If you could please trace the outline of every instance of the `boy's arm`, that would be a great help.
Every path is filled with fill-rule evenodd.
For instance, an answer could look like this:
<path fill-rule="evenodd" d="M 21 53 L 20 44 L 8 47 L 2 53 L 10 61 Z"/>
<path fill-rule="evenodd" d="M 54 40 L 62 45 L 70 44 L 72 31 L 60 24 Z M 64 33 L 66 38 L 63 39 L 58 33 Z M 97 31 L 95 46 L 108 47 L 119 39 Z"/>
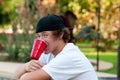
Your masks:
<path fill-rule="evenodd" d="M 50 76 L 42 69 L 37 70 L 32 72 L 26 73 L 25 74 L 21 76 L 20 80 L 49 80 L 50 78 Z"/>
<path fill-rule="evenodd" d="M 36 60 L 32 60 L 19 67 L 15 74 L 15 77 L 19 79 L 20 77 L 26 73 L 28 73 L 33 72 L 42 68 L 43 66 L 44 65 L 40 62 Z"/>

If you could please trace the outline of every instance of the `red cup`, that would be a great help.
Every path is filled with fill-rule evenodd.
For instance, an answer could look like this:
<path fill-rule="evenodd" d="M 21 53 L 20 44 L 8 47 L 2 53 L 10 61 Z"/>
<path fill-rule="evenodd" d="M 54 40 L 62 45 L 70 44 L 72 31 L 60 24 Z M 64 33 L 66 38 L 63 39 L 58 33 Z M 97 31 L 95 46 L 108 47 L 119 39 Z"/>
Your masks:
<path fill-rule="evenodd" d="M 32 51 L 31 52 L 30 59 L 33 59 L 38 60 L 41 55 L 47 46 L 46 42 L 39 39 L 36 39 L 33 44 Z"/>

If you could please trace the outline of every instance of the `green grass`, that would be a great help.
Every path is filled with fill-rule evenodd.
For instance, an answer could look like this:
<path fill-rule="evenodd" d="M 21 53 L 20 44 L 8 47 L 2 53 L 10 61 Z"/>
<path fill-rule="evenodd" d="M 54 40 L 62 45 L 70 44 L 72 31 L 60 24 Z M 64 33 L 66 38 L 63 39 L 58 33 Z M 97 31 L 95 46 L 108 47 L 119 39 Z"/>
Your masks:
<path fill-rule="evenodd" d="M 117 51 L 115 52 L 111 51 L 107 50 L 109 51 L 103 52 L 99 51 L 98 53 L 99 55 L 99 59 L 103 61 L 109 62 L 113 64 L 113 68 L 105 71 L 101 71 L 99 72 L 104 72 L 113 74 L 117 74 Z M 97 52 L 95 48 L 80 48 L 81 51 L 90 59 L 96 59 Z"/>

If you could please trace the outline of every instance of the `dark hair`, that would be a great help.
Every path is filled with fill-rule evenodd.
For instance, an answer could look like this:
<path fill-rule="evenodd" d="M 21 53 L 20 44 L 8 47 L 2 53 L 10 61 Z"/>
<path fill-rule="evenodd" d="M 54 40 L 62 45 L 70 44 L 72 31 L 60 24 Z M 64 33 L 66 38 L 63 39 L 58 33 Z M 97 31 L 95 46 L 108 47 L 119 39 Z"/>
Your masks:
<path fill-rule="evenodd" d="M 68 15 L 73 16 L 71 17 L 75 20 L 77 20 L 77 18 L 75 14 L 71 11 L 66 11 L 65 14 L 66 17 L 70 16 Z"/>
<path fill-rule="evenodd" d="M 68 28 L 63 28 L 61 29 L 60 29 L 53 31 L 53 35 L 57 38 L 60 37 L 60 36 L 63 32 L 63 37 L 62 38 L 66 44 L 70 39 L 70 33 Z"/>

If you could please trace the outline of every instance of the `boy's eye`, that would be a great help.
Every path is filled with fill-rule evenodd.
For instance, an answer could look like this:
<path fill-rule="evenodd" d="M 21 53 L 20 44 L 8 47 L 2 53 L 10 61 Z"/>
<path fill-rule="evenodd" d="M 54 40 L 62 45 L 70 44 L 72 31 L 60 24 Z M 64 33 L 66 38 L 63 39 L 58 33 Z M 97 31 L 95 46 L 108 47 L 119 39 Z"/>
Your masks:
<path fill-rule="evenodd" d="M 40 36 L 37 37 L 40 38 Z"/>
<path fill-rule="evenodd" d="M 43 37 L 47 37 L 49 35 L 45 34 L 44 33 Z"/>

